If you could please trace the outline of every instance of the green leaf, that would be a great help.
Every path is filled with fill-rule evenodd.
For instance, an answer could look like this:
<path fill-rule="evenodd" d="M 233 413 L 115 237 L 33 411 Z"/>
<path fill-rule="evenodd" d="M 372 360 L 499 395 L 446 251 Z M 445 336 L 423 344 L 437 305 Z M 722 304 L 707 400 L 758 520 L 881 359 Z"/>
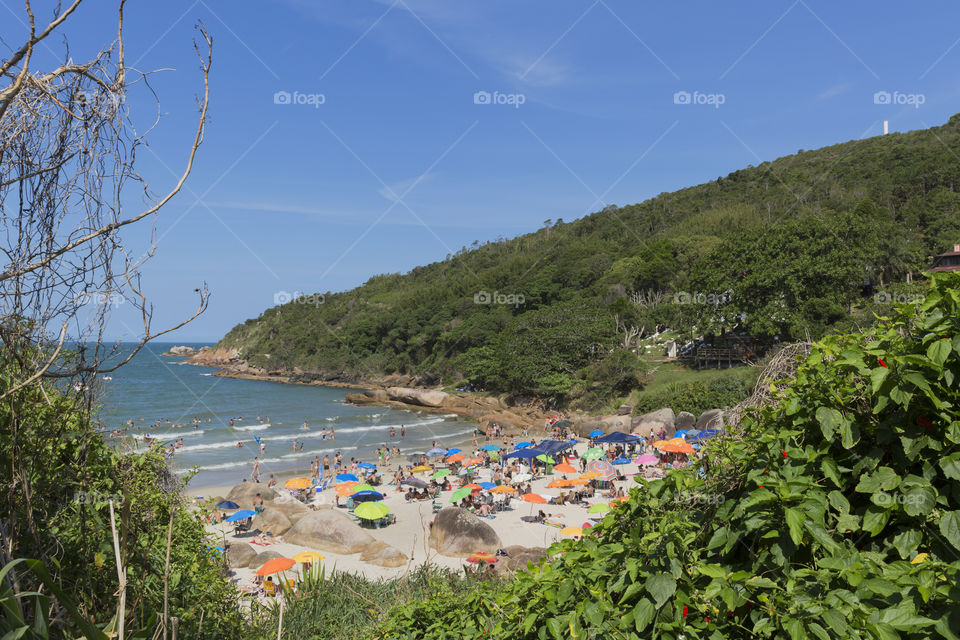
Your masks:
<path fill-rule="evenodd" d="M 950 340 L 943 338 L 931 344 L 927 350 L 927 357 L 932 361 L 941 367 L 945 363 L 951 352 L 952 348 Z"/>
<path fill-rule="evenodd" d="M 890 517 L 890 510 L 880 508 L 872 504 L 868 508 L 863 520 L 862 529 L 870 533 L 875 536 L 882 531 Z"/>
<path fill-rule="evenodd" d="M 840 424 L 844 422 L 843 415 L 837 410 L 833 408 L 821 406 L 816 411 L 816 418 L 820 425 L 824 438 L 831 441 L 835 433 Z"/>
<path fill-rule="evenodd" d="M 657 608 L 661 608 L 674 593 L 676 589 L 676 581 L 671 574 L 663 573 L 658 573 L 648 577 L 646 581 L 646 589 L 653 597 Z"/>
<path fill-rule="evenodd" d="M 960 511 L 951 511 L 943 515 L 940 520 L 939 527 L 941 534 L 955 547 L 960 549 Z"/>
<path fill-rule="evenodd" d="M 881 490 L 886 491 L 894 489 L 898 487 L 901 481 L 900 477 L 891 467 L 883 466 L 872 473 L 868 475 L 864 475 L 856 486 L 855 491 L 863 493 L 873 493 Z"/>
<path fill-rule="evenodd" d="M 647 628 L 653 620 L 656 613 L 657 609 L 650 600 L 643 598 L 634 609 L 634 620 L 636 631 L 640 632 Z"/>
<path fill-rule="evenodd" d="M 840 424 L 841 440 L 842 446 L 846 449 L 850 449 L 860 441 L 860 432 L 858 426 L 849 421 L 845 421 Z"/>
<path fill-rule="evenodd" d="M 873 393 L 876 393 L 887 377 L 889 373 L 889 369 L 881 366 L 876 368 L 871 371 L 871 381 Z"/>
<path fill-rule="evenodd" d="M 572 594 L 574 586 L 574 581 L 569 579 L 562 581 L 557 592 L 557 602 L 561 604 L 567 601 Z"/>
<path fill-rule="evenodd" d="M 922 536 L 919 530 L 915 529 L 908 529 L 893 538 L 893 544 L 902 559 L 906 559 L 911 558 L 915 555 L 914 552 L 917 548 L 922 540 Z"/>
<path fill-rule="evenodd" d="M 841 488 L 844 486 L 836 463 L 832 458 L 824 458 L 821 462 L 821 469 L 826 477 L 832 481 L 836 487 Z"/>
<path fill-rule="evenodd" d="M 797 509 L 789 507 L 785 509 L 785 516 L 791 538 L 795 545 L 799 546 L 803 538 L 803 524 L 805 517 L 803 513 Z"/>
<path fill-rule="evenodd" d="M 953 480 L 960 480 L 960 452 L 957 452 L 945 457 L 940 460 L 939 464 L 946 477 Z"/>

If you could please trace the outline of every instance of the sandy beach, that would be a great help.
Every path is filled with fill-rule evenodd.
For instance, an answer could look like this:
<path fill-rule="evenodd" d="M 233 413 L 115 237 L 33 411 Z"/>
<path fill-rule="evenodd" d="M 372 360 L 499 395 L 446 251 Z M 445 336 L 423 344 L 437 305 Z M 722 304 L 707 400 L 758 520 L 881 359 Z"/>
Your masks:
<path fill-rule="evenodd" d="M 431 548 L 428 541 L 431 520 L 435 517 L 432 500 L 408 502 L 393 484 L 380 487 L 384 495 L 384 503 L 396 517 L 396 522 L 382 528 L 364 528 L 374 539 L 391 545 L 410 557 L 405 566 L 387 568 L 361 561 L 360 554 L 344 555 L 283 542 L 282 538 L 266 546 L 252 545 L 259 551 L 271 550 L 289 558 L 303 551 L 317 551 L 325 557 L 323 563 L 326 569 L 362 574 L 369 579 L 395 578 L 424 563 L 455 569 L 465 566 L 465 558 L 443 556 Z M 562 538 L 561 527 L 596 523 L 604 514 L 587 513 L 587 507 L 580 505 L 534 504 L 522 501 L 515 497 L 509 509 L 482 520 L 496 532 L 505 547 L 516 545 L 545 548 Z M 254 539 L 249 533 L 233 536 L 233 524 L 207 524 L 207 529 L 216 545 L 249 543 Z M 555 473 L 531 480 L 532 492 L 554 498 L 569 489 L 547 488 L 550 482 L 559 478 L 574 479 L 578 474 Z M 255 570 L 251 568 L 235 568 L 231 579 L 241 590 L 254 589 Z M 627 479 L 613 482 L 614 486 L 627 491 L 636 484 L 633 476 L 639 472 L 638 464 L 617 464 L 617 469 Z M 346 508 L 333 506 L 337 495 L 331 487 L 320 493 L 314 493 L 311 504 L 321 509 L 328 505 L 342 513 L 347 513 Z M 226 497 L 232 488 L 228 487 L 190 488 L 188 497 Z M 523 521 L 521 517 L 535 515 L 541 510 L 548 514 L 549 524 Z M 609 503 L 610 499 L 598 492 L 587 498 L 588 504 Z M 436 501 L 444 507 L 450 506 L 451 491 L 442 491 Z M 566 453 L 579 457 L 587 449 L 587 443 L 581 442 Z M 302 567 L 298 565 L 283 574 L 288 578 L 295 577 Z M 275 488 L 283 493 L 284 476 Z"/>

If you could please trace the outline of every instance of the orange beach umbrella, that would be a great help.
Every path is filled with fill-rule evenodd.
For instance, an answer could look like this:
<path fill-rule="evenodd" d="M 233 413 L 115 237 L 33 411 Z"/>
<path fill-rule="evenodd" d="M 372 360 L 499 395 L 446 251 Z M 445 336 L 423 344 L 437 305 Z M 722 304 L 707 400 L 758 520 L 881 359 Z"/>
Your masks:
<path fill-rule="evenodd" d="M 256 574 L 260 576 L 265 576 L 281 572 L 289 569 L 294 566 L 295 562 L 292 558 L 275 558 L 270 560 L 269 560 L 257 570 Z"/>

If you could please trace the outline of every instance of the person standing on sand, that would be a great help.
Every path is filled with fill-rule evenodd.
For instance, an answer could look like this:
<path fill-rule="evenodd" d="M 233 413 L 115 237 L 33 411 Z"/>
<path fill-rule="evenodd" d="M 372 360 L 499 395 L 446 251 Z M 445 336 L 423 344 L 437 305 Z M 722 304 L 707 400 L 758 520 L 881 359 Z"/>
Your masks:
<path fill-rule="evenodd" d="M 405 435 L 405 426 L 403 425 L 401 425 L 400 436 L 401 439 L 403 439 Z"/>
<path fill-rule="evenodd" d="M 323 465 L 323 473 L 322 477 L 325 478 L 329 475 L 330 461 L 329 454 L 324 456 Z"/>
<path fill-rule="evenodd" d="M 253 464 L 253 468 L 251 476 L 254 482 L 259 483 L 260 474 L 259 467 L 259 458 L 255 457 Z"/>

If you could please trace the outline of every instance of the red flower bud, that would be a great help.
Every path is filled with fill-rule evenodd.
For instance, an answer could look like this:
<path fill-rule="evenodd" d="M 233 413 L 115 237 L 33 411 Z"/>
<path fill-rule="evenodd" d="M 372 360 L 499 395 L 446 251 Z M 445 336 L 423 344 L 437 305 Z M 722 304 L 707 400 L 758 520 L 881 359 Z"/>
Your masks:
<path fill-rule="evenodd" d="M 916 421 L 918 425 L 928 429 L 933 426 L 931 421 L 927 418 L 920 416 L 922 417 L 918 417 Z"/>
<path fill-rule="evenodd" d="M 879 364 L 885 368 L 888 368 L 887 364 L 885 362 L 882 358 L 878 358 L 878 360 Z"/>
<path fill-rule="evenodd" d="M 786 458 L 788 457 L 788 453 L 784 450 L 781 452 L 784 458 Z"/>
<path fill-rule="evenodd" d="M 764 486 L 763 485 L 759 485 L 760 490 L 761 489 L 764 489 Z"/>
<path fill-rule="evenodd" d="M 710 620 L 709 617 L 704 617 L 704 622 L 708 624 L 709 624 Z"/>
<path fill-rule="evenodd" d="M 682 617 L 685 618 L 687 617 L 688 611 L 688 607 L 685 605 L 683 608 L 682 613 Z"/>

